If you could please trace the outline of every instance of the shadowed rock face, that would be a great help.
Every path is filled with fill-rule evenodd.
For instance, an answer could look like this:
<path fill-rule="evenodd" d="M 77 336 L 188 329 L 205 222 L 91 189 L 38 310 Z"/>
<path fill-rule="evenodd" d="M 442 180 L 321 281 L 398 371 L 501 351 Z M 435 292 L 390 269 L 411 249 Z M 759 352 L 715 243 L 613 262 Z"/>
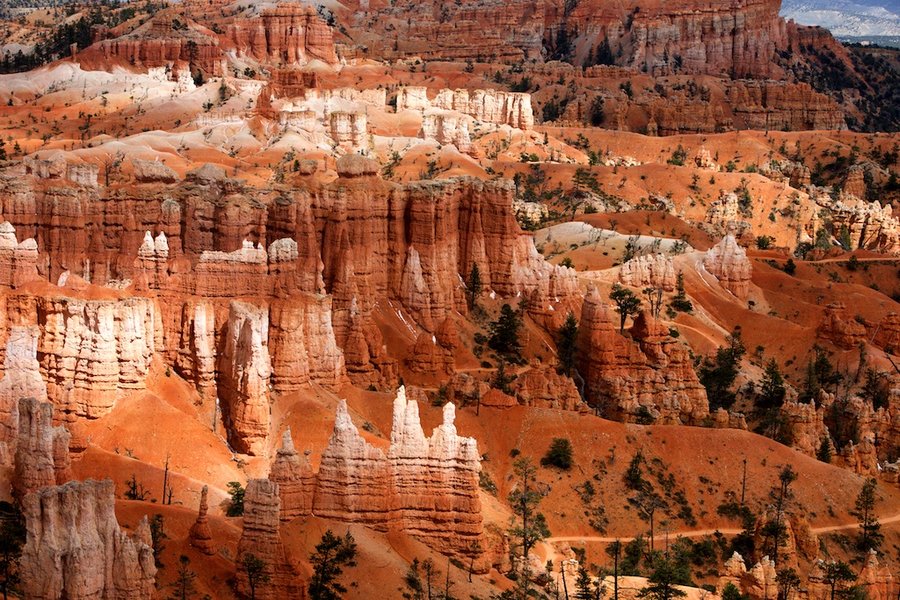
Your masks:
<path fill-rule="evenodd" d="M 364 440 L 351 420 L 344 400 L 338 405 L 334 430 L 322 457 L 319 473 L 313 473 L 306 459 L 297 455 L 288 431 L 273 464 L 270 479 L 277 482 L 282 501 L 281 518 L 286 520 L 311 514 L 327 518 L 365 524 L 381 531 L 396 529 L 405 531 L 456 556 L 478 558 L 485 552 L 479 491 L 480 458 L 475 440 L 458 436 L 454 425 L 455 411 L 453 403 L 445 405 L 442 424 L 427 438 L 421 428 L 417 403 L 406 398 L 405 390 L 401 387 L 394 402 L 391 441 L 387 455 Z"/>
<path fill-rule="evenodd" d="M 27 535 L 21 562 L 25 597 L 43 600 L 65 598 L 82 600 L 95 599 L 107 600 L 150 599 L 154 592 L 156 569 L 154 562 L 149 526 L 145 517 L 133 537 L 122 531 L 117 523 L 114 511 L 114 485 L 111 480 L 99 481 L 88 480 L 48 488 L 26 495 L 23 500 L 23 511 L 26 521 Z"/>
<path fill-rule="evenodd" d="M 515 61 L 565 54 L 567 45 L 575 47 L 574 64 L 583 64 L 605 40 L 618 66 L 632 67 L 654 75 L 666 75 L 675 72 L 702 73 L 732 77 L 777 78 L 784 73 L 776 64 L 776 51 L 787 50 L 792 40 L 798 39 L 797 27 L 779 17 L 780 0 L 741 0 L 729 3 L 687 0 L 644 2 L 634 0 L 612 3 L 589 0 L 573 3 L 556 0 L 543 0 L 537 3 L 468 0 L 436 9 L 433 4 L 404 0 L 390 3 L 377 0 L 359 0 L 356 27 L 378 33 L 371 41 L 370 50 L 380 56 L 414 55 L 431 58 Z"/>

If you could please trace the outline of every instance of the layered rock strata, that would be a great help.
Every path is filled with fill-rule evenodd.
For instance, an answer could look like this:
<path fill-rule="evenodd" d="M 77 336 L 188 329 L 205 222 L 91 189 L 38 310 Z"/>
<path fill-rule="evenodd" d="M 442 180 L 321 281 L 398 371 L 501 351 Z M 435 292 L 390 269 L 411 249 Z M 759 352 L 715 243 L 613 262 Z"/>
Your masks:
<path fill-rule="evenodd" d="M 178 78 L 181 71 L 191 74 L 201 72 L 205 77 L 226 75 L 228 63 L 237 60 L 239 65 L 249 61 L 274 67 L 302 67 L 315 60 L 334 65 L 338 63 L 331 28 L 319 17 L 314 8 L 295 3 L 285 3 L 263 10 L 258 18 L 237 19 L 220 35 L 173 10 L 162 11 L 147 21 L 122 36 L 101 40 L 79 55 L 79 61 L 92 66 L 96 63 L 106 68 L 117 63 L 150 70 L 163 68 L 172 69 L 171 78 Z M 98 36 L 107 37 L 109 30 L 99 29 Z"/>
<path fill-rule="evenodd" d="M 287 522 L 297 517 L 311 514 L 316 487 L 316 476 L 306 455 L 300 455 L 295 449 L 291 435 L 290 428 L 283 433 L 281 447 L 277 450 L 276 457 L 271 467 L 269 479 L 278 485 L 281 503 L 280 518 L 282 522 Z"/>
<path fill-rule="evenodd" d="M 717 278 L 721 286 L 739 298 L 746 298 L 748 294 L 752 271 L 752 265 L 747 257 L 746 252 L 737 242 L 734 236 L 729 234 L 707 252 L 703 264 L 707 271 Z"/>
<path fill-rule="evenodd" d="M 12 484 L 12 489 L 14 496 L 21 499 L 27 494 L 38 491 L 46 487 L 63 484 L 73 478 L 70 467 L 69 444 L 71 437 L 67 429 L 61 426 L 54 427 L 52 423 L 52 404 L 31 398 L 21 398 L 18 403 L 18 441 L 15 454 L 15 466 Z"/>
<path fill-rule="evenodd" d="M 286 2 L 261 11 L 260 16 L 255 19 L 237 21 L 229 27 L 225 34 L 227 43 L 234 47 L 238 57 L 250 57 L 261 63 L 272 65 L 293 65 L 304 64 L 314 59 L 330 64 L 337 64 L 338 60 L 335 53 L 332 30 L 318 15 L 312 6 Z"/>
<path fill-rule="evenodd" d="M 666 291 L 674 291 L 676 284 L 676 274 L 672 257 L 664 254 L 649 254 L 636 257 L 624 263 L 621 267 L 619 273 L 619 278 L 622 283 L 634 287 L 643 288 L 648 287 L 661 288 Z"/>
<path fill-rule="evenodd" d="M 150 298 L 126 298 L 119 300 L 90 300 L 61 296 L 44 296 L 36 299 L 37 324 L 41 331 L 37 350 L 40 362 L 40 372 L 47 384 L 47 397 L 64 413 L 79 417 L 97 418 L 109 412 L 118 398 L 129 391 L 142 389 L 161 334 L 157 304 Z"/>
<path fill-rule="evenodd" d="M 391 304 L 422 334 L 423 371 L 449 373 L 452 369 L 452 346 L 423 347 L 453 315 L 467 311 L 464 279 L 477 263 L 486 291 L 505 297 L 527 296 L 532 317 L 550 322 L 580 295 L 574 271 L 546 263 L 514 220 L 512 182 L 463 179 L 394 185 L 379 178 L 377 162 L 350 154 L 337 161 L 338 179 L 327 183 L 308 177 L 295 186 L 266 190 L 252 189 L 208 164 L 175 181 L 163 170 L 138 165 L 138 179 L 123 188 L 89 187 L 56 178 L 36 179 L 13 169 L 0 169 L 0 210 L 11 226 L 4 239 L 32 238 L 37 242 L 40 285 L 60 284 L 36 295 L 13 289 L 5 299 L 12 348 L 6 359 L 27 368 L 1 380 L 18 392 L 43 381 L 61 419 L 102 417 L 125 395 L 142 389 L 155 356 L 196 387 L 211 419 L 219 396 L 232 445 L 241 452 L 261 452 L 266 446 L 270 392 L 287 393 L 313 383 L 336 389 L 347 381 L 384 388 L 396 384 L 399 373 L 376 324 L 378 311 Z M 0 394 L 0 416 L 14 412 L 8 395 Z"/>
<path fill-rule="evenodd" d="M 667 423 L 699 423 L 708 416 L 709 410 L 705 390 L 697 378 L 688 348 L 669 335 L 669 330 L 645 311 L 640 314 L 629 331 L 630 339 L 618 332 L 618 316 L 614 320 L 610 308 L 604 303 L 597 290 L 593 288 L 584 301 L 578 339 L 578 368 L 585 381 L 585 396 L 588 403 L 606 417 L 630 421 L 649 421 Z"/>
<path fill-rule="evenodd" d="M 499 124 L 525 130 L 533 128 L 534 118 L 530 95 L 526 93 L 509 92 L 490 89 L 486 90 L 446 89 L 439 90 L 433 99 L 428 98 L 426 88 L 414 87 L 401 89 L 397 96 L 397 110 L 411 110 L 426 111 L 436 109 L 461 113 L 481 122 Z M 429 132 L 436 131 L 434 118 L 426 119 L 425 130 Z M 468 138 L 467 131 L 464 138 Z M 428 137 L 436 137 L 436 134 Z"/>
<path fill-rule="evenodd" d="M 381 531 L 401 530 L 459 557 L 480 557 L 484 551 L 481 507 L 478 489 L 480 458 L 475 440 L 458 436 L 454 425 L 455 413 L 454 405 L 448 403 L 443 410 L 443 422 L 427 438 L 421 428 L 417 403 L 406 398 L 405 390 L 401 387 L 394 402 L 391 441 L 387 453 L 369 444 L 353 424 L 344 401 L 339 402 L 333 433 L 322 456 L 318 473 L 313 474 L 307 461 L 295 452 L 289 433 L 285 434 L 282 448 L 273 464 L 270 479 L 278 482 L 283 504 L 281 519 L 286 520 L 311 514 L 330 519 L 362 523 Z"/>
<path fill-rule="evenodd" d="M 37 358 L 37 348 L 40 329 L 35 326 L 23 326 L 13 325 L 8 328 L 4 360 L 4 375 L 0 382 L 0 465 L 9 466 L 13 464 L 19 437 L 19 420 L 20 398 L 33 398 L 39 401 L 47 401 L 47 387 L 40 373 L 40 365 Z M 6 316 L 6 305 L 3 311 L 2 317 Z"/>

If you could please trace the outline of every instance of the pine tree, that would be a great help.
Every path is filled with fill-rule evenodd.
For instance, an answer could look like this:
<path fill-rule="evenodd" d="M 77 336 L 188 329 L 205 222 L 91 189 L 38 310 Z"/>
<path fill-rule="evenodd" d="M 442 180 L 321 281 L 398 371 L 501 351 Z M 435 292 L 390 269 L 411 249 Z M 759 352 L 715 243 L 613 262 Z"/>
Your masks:
<path fill-rule="evenodd" d="M 334 535 L 331 530 L 327 530 L 315 548 L 314 552 L 310 554 L 310 563 L 313 569 L 313 575 L 308 588 L 310 600 L 339 600 L 347 590 L 338 580 L 343 572 L 343 568 L 357 565 L 355 561 L 357 547 L 354 539 L 349 530 L 343 538 Z"/>
<path fill-rule="evenodd" d="M 740 591 L 733 583 L 729 582 L 725 586 L 722 591 L 721 596 L 721 600 L 746 600 L 746 596 L 742 595 Z"/>
<path fill-rule="evenodd" d="M 677 578 L 676 567 L 667 554 L 658 556 L 654 564 L 652 572 L 648 580 L 648 585 L 637 593 L 637 598 L 648 598 L 651 600 L 672 600 L 686 596 L 685 592 L 674 586 L 677 584 Z"/>
<path fill-rule="evenodd" d="M 519 339 L 519 333 L 522 323 L 520 315 L 508 304 L 504 304 L 497 320 L 490 325 L 491 335 L 489 339 L 489 347 L 504 356 L 512 360 L 518 360 L 521 352 L 521 343 Z"/>
<path fill-rule="evenodd" d="M 775 567 L 778 568 L 779 549 L 785 542 L 787 532 L 783 520 L 790 501 L 794 496 L 789 486 L 796 480 L 798 475 L 793 469 L 791 465 L 786 465 L 779 474 L 779 485 L 770 492 L 770 497 L 775 503 L 774 518 L 763 526 L 763 532 L 767 540 L 772 540 L 772 549 L 771 553 Z"/>
<path fill-rule="evenodd" d="M 693 306 L 691 302 L 687 297 L 684 286 L 684 275 L 682 271 L 679 271 L 676 278 L 676 293 L 670 303 L 672 309 L 679 312 L 691 313 L 693 310 Z"/>
<path fill-rule="evenodd" d="M 270 577 L 267 571 L 268 566 L 267 563 L 252 553 L 248 553 L 243 556 L 240 565 L 245 573 L 250 591 L 250 600 L 255 600 L 258 587 L 264 585 L 270 581 Z"/>
<path fill-rule="evenodd" d="M 233 481 L 227 484 L 231 499 L 230 503 L 226 512 L 226 515 L 230 517 L 237 516 L 242 516 L 244 511 L 244 502 L 245 488 L 239 483 L 241 482 Z"/>
<path fill-rule="evenodd" d="M 740 362 L 746 351 L 741 338 L 740 330 L 736 328 L 728 338 L 728 345 L 718 349 L 714 359 L 705 358 L 700 367 L 699 374 L 700 381 L 707 391 L 711 410 L 719 408 L 728 408 L 735 402 L 735 395 L 731 390 L 739 371 Z"/>
<path fill-rule="evenodd" d="M 641 305 L 640 299 L 630 290 L 616 283 L 613 287 L 609 297 L 615 303 L 620 316 L 620 333 L 624 333 L 624 328 L 627 318 L 638 313 Z"/>
<path fill-rule="evenodd" d="M 404 600 L 425 600 L 425 587 L 420 572 L 420 563 L 416 557 L 409 566 L 404 579 L 407 590 L 403 595 Z"/>
<path fill-rule="evenodd" d="M 541 460 L 541 466 L 552 466 L 564 470 L 569 470 L 573 463 L 573 450 L 571 442 L 568 438 L 554 438 L 547 452 Z"/>
<path fill-rule="evenodd" d="M 782 405 L 786 394 L 786 389 L 784 379 L 774 358 L 766 364 L 763 378 L 760 387 L 760 392 L 757 398 L 757 406 L 764 410 L 778 408 Z"/>
<path fill-rule="evenodd" d="M 185 555 L 181 555 L 179 559 L 179 567 L 176 573 L 176 578 L 171 585 L 173 592 L 170 600 L 188 600 L 196 596 L 197 592 L 194 582 L 198 575 L 189 568 L 190 564 L 190 559 Z"/>
<path fill-rule="evenodd" d="M 833 455 L 833 445 L 828 435 L 823 437 L 816 454 L 818 460 L 827 463 L 831 462 Z"/>
<path fill-rule="evenodd" d="M 162 514 L 154 514 L 149 520 L 149 524 L 151 536 L 151 540 L 155 564 L 157 568 L 163 567 L 162 558 L 162 553 L 165 547 L 163 540 L 168 539 L 168 537 L 164 530 L 164 520 Z"/>
<path fill-rule="evenodd" d="M 801 581 L 795 570 L 791 568 L 786 568 L 778 571 L 776 575 L 776 581 L 778 585 L 778 600 L 788 600 L 791 595 L 791 591 L 799 585 Z"/>
<path fill-rule="evenodd" d="M 592 578 L 588 572 L 584 567 L 580 567 L 576 581 L 576 589 L 575 600 L 593 600 Z"/>
<path fill-rule="evenodd" d="M 481 293 L 483 284 L 477 262 L 473 262 L 472 268 L 469 274 L 466 286 L 466 292 L 469 308 L 474 309 L 477 299 Z"/>
<path fill-rule="evenodd" d="M 858 542 L 859 549 L 864 552 L 879 548 L 883 542 L 884 537 L 880 530 L 881 526 L 875 513 L 877 480 L 871 477 L 865 481 L 855 502 L 854 510 L 850 514 L 858 518 L 860 535 Z"/>
<path fill-rule="evenodd" d="M 824 581 L 829 584 L 830 590 L 830 600 L 835 600 L 837 587 L 844 583 L 852 582 L 856 579 L 849 565 L 841 561 L 832 561 L 823 564 L 824 577 Z"/>
<path fill-rule="evenodd" d="M 578 323 L 573 313 L 569 312 L 564 323 L 557 332 L 557 343 L 559 366 L 561 372 L 570 378 L 575 367 L 577 349 L 578 327 Z"/>
<path fill-rule="evenodd" d="M 536 510 L 543 496 L 537 486 L 536 474 L 537 470 L 528 458 L 520 457 L 515 462 L 513 466 L 517 484 L 509 495 L 508 500 L 516 517 L 514 524 L 510 531 L 510 537 L 515 541 L 514 548 L 519 550 L 521 559 L 519 566 L 521 570 L 518 574 L 517 580 L 521 599 L 528 598 L 531 575 L 528 558 L 531 549 L 539 542 L 550 535 L 544 515 Z"/>

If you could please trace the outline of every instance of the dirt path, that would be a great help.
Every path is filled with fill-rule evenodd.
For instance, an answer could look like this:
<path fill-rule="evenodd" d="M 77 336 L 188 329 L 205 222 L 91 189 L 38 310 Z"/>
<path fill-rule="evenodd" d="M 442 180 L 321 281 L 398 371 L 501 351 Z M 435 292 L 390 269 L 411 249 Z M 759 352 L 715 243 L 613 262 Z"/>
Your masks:
<path fill-rule="evenodd" d="M 667 534 L 672 539 L 680 536 L 689 538 L 702 537 L 714 534 L 718 532 L 724 535 L 736 535 L 742 532 L 742 529 L 725 528 L 727 529 L 708 529 L 661 533 L 657 533 L 653 536 L 654 541 L 664 540 Z M 568 542 L 612 543 L 618 541 L 626 543 L 634 540 L 634 537 L 573 536 L 550 537 L 543 541 L 550 544 Z M 811 528 L 811 532 L 817 534 L 856 529 L 860 527 L 858 523 Z M 900 522 L 900 513 L 894 515 L 880 518 L 878 522 L 883 525 Z"/>

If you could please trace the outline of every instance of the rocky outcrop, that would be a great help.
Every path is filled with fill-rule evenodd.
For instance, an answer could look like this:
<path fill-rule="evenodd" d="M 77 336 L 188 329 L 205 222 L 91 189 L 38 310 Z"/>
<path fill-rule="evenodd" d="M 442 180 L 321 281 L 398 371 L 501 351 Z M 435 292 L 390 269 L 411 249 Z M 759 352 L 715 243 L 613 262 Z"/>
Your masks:
<path fill-rule="evenodd" d="M 100 41 L 78 56 L 81 63 L 91 65 L 96 63 L 107 68 L 114 64 L 129 65 L 145 69 L 162 68 L 175 66 L 177 70 L 183 68 L 191 72 L 200 71 L 207 76 L 220 76 L 225 72 L 224 57 L 216 34 L 184 16 L 170 10 L 159 12 L 146 22 L 122 36 Z"/>
<path fill-rule="evenodd" d="M 748 570 L 744 559 L 738 552 L 734 552 L 732 556 L 724 564 L 724 570 L 717 583 L 716 588 L 720 594 L 728 584 L 732 584 L 742 593 L 755 600 L 775 600 L 778 593 L 778 585 L 776 579 L 776 571 L 773 562 L 766 556 Z"/>
<path fill-rule="evenodd" d="M 595 42 L 591 47 L 606 39 L 613 52 L 623 54 L 617 63 L 637 68 L 657 76 L 681 72 L 714 74 L 737 78 L 752 77 L 778 79 L 782 71 L 776 65 L 775 51 L 787 48 L 789 41 L 787 24 L 778 16 L 779 4 L 770 0 L 744 0 L 728 5 L 679 1 L 645 5 L 633 0 L 614 7 L 595 2 L 581 2 L 567 17 L 568 26 L 587 33 Z M 564 16 L 561 10 L 556 18 Z"/>
<path fill-rule="evenodd" d="M 382 525 L 386 522 L 389 511 L 390 487 L 390 469 L 384 453 L 366 442 L 352 422 L 347 409 L 346 402 L 342 400 L 338 405 L 333 432 L 321 458 L 313 510 L 315 514 L 328 518 L 340 520 L 350 520 L 371 525 Z"/>
<path fill-rule="evenodd" d="M 707 229 L 713 234 L 726 236 L 731 235 L 739 237 L 751 227 L 748 221 L 751 215 L 747 214 L 740 206 L 737 194 L 729 192 L 721 194 L 720 198 L 709 205 L 706 217 Z"/>
<path fill-rule="evenodd" d="M 865 564 L 857 579 L 857 585 L 864 586 L 868 597 L 872 600 L 889 600 L 896 595 L 893 583 L 893 577 L 890 568 L 886 565 L 881 565 L 877 553 L 874 549 L 869 551 Z"/>
<path fill-rule="evenodd" d="M 268 477 L 272 481 L 278 484 L 281 503 L 280 512 L 280 518 L 282 522 L 288 522 L 297 517 L 311 514 L 316 486 L 316 476 L 312 469 L 307 456 L 301 455 L 295 450 L 290 430 L 283 432 L 281 448 L 277 452 Z"/>
<path fill-rule="evenodd" d="M 28 288 L 60 284 L 50 292 L 11 291 L 10 327 L 35 327 L 36 349 L 11 352 L 10 357 L 37 357 L 40 378 L 62 419 L 102 417 L 125 395 L 142 389 L 151 363 L 156 358 L 199 390 L 204 411 L 211 417 L 218 396 L 234 450 L 261 452 L 268 427 L 268 393 L 285 394 L 314 383 L 335 389 L 347 381 L 363 386 L 390 387 L 399 379 L 397 348 L 383 339 L 378 325 L 388 305 L 421 334 L 420 371 L 448 373 L 453 344 L 425 348 L 448 319 L 468 310 L 464 280 L 477 263 L 487 293 L 506 298 L 527 297 L 530 315 L 550 327 L 575 304 L 580 294 L 574 270 L 547 263 L 516 224 L 513 183 L 463 178 L 396 185 L 378 177 L 379 163 L 358 155 L 345 155 L 337 161 L 338 179 L 298 176 L 293 185 L 255 191 L 215 167 L 200 167 L 171 184 L 168 177 L 151 177 L 112 188 L 75 186 L 59 178 L 39 180 L 10 169 L 0 169 L 0 210 L 18 236 L 36 239 L 40 280 Z M 0 417 L 13 406 L 0 397 Z M 24 374 L 16 372 L 0 386 L 11 385 Z M 10 338 L 26 345 L 20 332 Z"/>
<path fill-rule="evenodd" d="M 861 165 L 852 165 L 848 171 L 843 184 L 842 189 L 843 193 L 849 196 L 853 196 L 858 199 L 864 199 L 868 198 L 867 187 L 865 180 L 865 168 Z"/>
<path fill-rule="evenodd" d="M 426 438 L 419 421 L 418 404 L 406 398 L 405 390 L 401 387 L 394 402 L 391 441 L 387 454 L 367 442 L 352 423 L 344 400 L 339 403 L 333 433 L 322 456 L 318 473 L 313 474 L 307 461 L 295 453 L 289 432 L 285 433 L 282 447 L 273 463 L 270 479 L 278 483 L 284 507 L 280 518 L 285 521 L 312 514 L 323 518 L 364 524 L 381 531 L 402 530 L 455 556 L 477 558 L 484 553 L 482 517 L 479 491 L 480 456 L 474 439 L 458 437 L 454 423 L 455 407 L 448 403 L 443 410 L 443 422 Z"/>
<path fill-rule="evenodd" d="M 209 525 L 208 512 L 208 486 L 204 485 L 201 492 L 200 500 L 197 519 L 189 531 L 190 545 L 198 549 L 204 554 L 211 556 L 215 554 L 217 547 L 213 538 L 211 529 Z"/>
<path fill-rule="evenodd" d="M 131 162 L 135 179 L 139 183 L 163 183 L 167 184 L 174 183 L 178 180 L 178 175 L 169 167 L 162 162 L 158 161 L 141 160 L 136 158 L 132 158 Z"/>
<path fill-rule="evenodd" d="M 860 439 L 859 443 L 855 444 L 851 442 L 841 450 L 841 458 L 845 467 L 858 474 L 867 477 L 877 477 L 881 470 L 879 466 L 877 450 L 873 436 L 865 436 Z"/>
<path fill-rule="evenodd" d="M 434 98 L 429 101 L 426 88 L 401 89 L 397 96 L 397 110 L 414 110 L 425 111 L 433 108 L 467 115 L 478 121 L 508 126 L 520 129 L 531 129 L 535 124 L 530 95 L 526 93 L 499 91 L 491 89 L 487 90 L 445 89 L 439 90 Z M 436 124 L 432 114 L 422 125 L 427 137 L 437 137 Z M 433 131 L 436 135 L 427 135 Z"/>
<path fill-rule="evenodd" d="M 269 308 L 268 350 L 271 357 L 272 387 L 276 393 L 292 392 L 312 382 L 329 388 L 336 388 L 346 381 L 344 354 L 337 344 L 332 323 L 332 302 L 330 297 L 321 295 L 296 294 L 289 300 L 276 300 Z"/>
<path fill-rule="evenodd" d="M 292 3 L 283 3 L 263 10 L 258 18 L 237 21 L 229 27 L 225 34 L 226 44 L 233 46 L 237 56 L 251 58 L 268 65 L 302 65 L 314 59 L 330 64 L 337 64 L 338 60 L 335 53 L 332 30 L 318 15 L 312 6 Z"/>
<path fill-rule="evenodd" d="M 743 413 L 729 411 L 721 407 L 712 414 L 714 426 L 719 429 L 737 429 L 747 431 L 748 427 L 745 416 Z"/>
<path fill-rule="evenodd" d="M 826 305 L 822 321 L 817 330 L 818 337 L 830 341 L 840 348 L 847 350 L 858 348 L 860 344 L 865 344 L 867 340 L 867 334 L 865 326 L 856 320 L 848 313 L 845 305 L 839 301 Z"/>
<path fill-rule="evenodd" d="M 717 278 L 721 286 L 739 298 L 746 298 L 748 294 L 752 270 L 752 266 L 746 255 L 746 251 L 738 244 L 734 236 L 729 234 L 707 252 L 703 264 L 706 269 Z"/>
<path fill-rule="evenodd" d="M 452 375 L 455 371 L 455 351 L 461 344 L 453 320 L 449 318 L 444 320 L 435 334 L 421 332 L 406 359 L 407 368 L 414 373 L 422 374 L 430 376 L 441 376 Z"/>
<path fill-rule="evenodd" d="M 268 348 L 268 311 L 249 303 L 234 301 L 230 306 L 224 343 L 224 350 L 219 356 L 218 381 L 218 393 L 222 403 L 222 414 L 229 436 L 229 443 L 239 452 L 253 454 L 264 453 L 269 430 L 270 414 L 268 383 L 271 373 L 271 361 Z"/>
<path fill-rule="evenodd" d="M 449 402 L 443 407 L 443 423 L 434 429 L 430 438 L 425 437 L 419 421 L 417 401 L 406 399 L 402 386 L 394 402 L 391 441 L 388 457 L 391 467 L 392 489 L 392 510 L 395 518 L 399 516 L 403 528 L 433 547 L 441 547 L 458 556 L 478 556 L 484 552 L 482 539 L 483 533 L 479 487 L 480 457 L 475 439 L 458 437 L 455 425 L 455 406 Z"/>
<path fill-rule="evenodd" d="M 328 114 L 328 129 L 331 139 L 339 145 L 354 152 L 368 147 L 367 118 L 365 113 L 359 112 L 335 111 Z"/>
<path fill-rule="evenodd" d="M 734 114 L 735 124 L 741 128 L 770 131 L 835 130 L 846 129 L 846 120 L 841 107 L 827 96 L 819 93 L 806 83 L 788 83 L 780 81 L 753 81 L 743 80 L 729 83 L 727 90 L 727 98 Z"/>
<path fill-rule="evenodd" d="M 514 382 L 513 389 L 516 398 L 520 404 L 533 407 L 584 412 L 590 411 L 588 406 L 583 402 L 573 379 L 560 374 L 551 366 L 543 366 L 538 363 L 531 365 L 530 369 L 519 375 Z"/>
<path fill-rule="evenodd" d="M 41 373 L 47 384 L 47 396 L 63 414 L 95 419 L 108 413 L 119 397 L 130 391 L 142 389 L 161 333 L 156 303 L 147 298 L 126 298 L 119 300 L 90 300 L 61 296 L 46 296 L 36 299 L 37 323 L 41 331 L 37 349 Z"/>
<path fill-rule="evenodd" d="M 830 211 L 834 232 L 846 231 L 850 242 L 850 250 L 862 249 L 891 254 L 900 253 L 900 219 L 894 216 L 890 204 L 882 205 L 877 201 L 871 202 L 852 196 L 843 195 L 835 202 L 825 192 L 816 192 L 813 196 L 816 202 Z"/>
<path fill-rule="evenodd" d="M 240 566 L 246 555 L 251 554 L 262 561 L 266 581 L 256 584 L 255 597 L 261 600 L 275 600 L 281 598 L 302 598 L 303 591 L 298 574 L 287 558 L 280 534 L 280 504 L 278 484 L 266 479 L 253 479 L 248 482 L 245 492 L 242 535 L 239 541 L 235 564 Z M 249 595 L 250 588 L 246 570 L 238 567 L 235 576 L 239 593 Z"/>
<path fill-rule="evenodd" d="M 815 403 L 803 403 L 788 401 L 783 404 L 780 411 L 789 424 L 789 429 L 792 433 L 792 447 L 809 456 L 816 456 L 823 443 L 830 443 L 830 433 L 824 422 L 825 416 L 825 407 L 821 405 L 817 408 Z"/>
<path fill-rule="evenodd" d="M 436 11 L 433 5 L 406 0 L 392 4 L 369 0 L 359 0 L 353 4 L 360 7 L 354 24 L 371 32 L 370 55 L 388 57 L 418 56 L 427 59 L 473 60 L 517 62 L 527 59 L 541 58 L 543 30 L 543 9 L 535 10 L 534 4 L 520 0 L 506 1 L 471 2 L 449 5 L 444 9 Z M 410 24 L 402 27 L 388 23 L 406 23 Z"/>
<path fill-rule="evenodd" d="M 900 353 L 900 314 L 892 312 L 888 314 L 877 324 L 875 332 L 872 338 L 872 343 L 891 354 L 896 354 Z"/>
<path fill-rule="evenodd" d="M 33 398 L 39 401 L 47 401 L 47 388 L 40 372 L 40 366 L 37 359 L 37 348 L 40 329 L 35 326 L 13 326 L 8 328 L 4 364 L 4 374 L 0 382 L 0 465 L 11 466 L 14 462 L 19 435 L 19 420 L 20 398 Z M 3 313 L 0 317 L 5 318 L 5 305 Z"/>
<path fill-rule="evenodd" d="M 371 41 L 370 54 L 384 58 L 415 56 L 429 59 L 520 62 L 567 54 L 571 48 L 573 64 L 591 63 L 601 44 L 606 44 L 617 65 L 659 76 L 681 73 L 700 73 L 736 78 L 784 79 L 784 71 L 778 65 L 777 52 L 800 48 L 796 30 L 779 17 L 779 4 L 771 0 L 742 0 L 729 4 L 680 1 L 648 4 L 632 0 L 615 4 L 587 1 L 572 5 L 559 1 L 546 1 L 537 7 L 526 2 L 466 1 L 436 9 L 433 5 L 402 0 L 393 3 L 358 0 L 351 5 L 359 10 L 350 27 L 368 32 Z"/>
<path fill-rule="evenodd" d="M 151 544 L 150 528 L 145 516 L 134 535 L 129 535 L 120 528 L 114 513 L 114 483 L 110 480 L 98 482 L 89 480 L 51 487 L 26 495 L 22 503 L 27 532 L 21 560 L 21 573 L 25 597 L 44 600 L 54 600 L 59 598 L 114 600 L 129 598 L 149 600 L 154 594 L 156 569 Z"/>
<path fill-rule="evenodd" d="M 704 389 L 697 378 L 688 349 L 669 335 L 668 329 L 645 312 L 638 317 L 630 331 L 631 340 L 617 332 L 618 318 L 614 323 L 610 309 L 604 302 L 595 288 L 584 301 L 578 339 L 578 368 L 585 381 L 585 396 L 588 403 L 606 417 L 629 421 L 649 421 L 667 423 L 699 423 L 709 414 L 708 403 Z"/>
<path fill-rule="evenodd" d="M 441 144 L 453 144 L 461 152 L 469 152 L 472 148 L 467 118 L 449 114 L 424 114 L 422 128 L 422 137 L 426 139 L 432 139 Z"/>
<path fill-rule="evenodd" d="M 21 500 L 26 494 L 38 491 L 46 487 L 64 484 L 72 478 L 70 466 L 69 443 L 71 436 L 63 426 L 52 427 L 52 404 L 31 398 L 23 398 L 18 401 L 18 438 L 15 455 L 15 468 L 12 483 L 13 495 Z"/>
<path fill-rule="evenodd" d="M 28 282 L 39 279 L 38 268 L 38 262 L 39 256 L 37 244 L 34 239 L 28 239 L 21 242 L 17 242 L 16 231 L 12 224 L 4 221 L 0 223 L 0 287 L 18 289 Z"/>
<path fill-rule="evenodd" d="M 659 254 L 653 254 L 641 255 L 630 260 L 622 265 L 619 272 L 619 279 L 623 284 L 634 287 L 643 288 L 649 287 L 660 288 L 666 291 L 674 291 L 676 284 L 676 273 L 671 255 Z"/>

